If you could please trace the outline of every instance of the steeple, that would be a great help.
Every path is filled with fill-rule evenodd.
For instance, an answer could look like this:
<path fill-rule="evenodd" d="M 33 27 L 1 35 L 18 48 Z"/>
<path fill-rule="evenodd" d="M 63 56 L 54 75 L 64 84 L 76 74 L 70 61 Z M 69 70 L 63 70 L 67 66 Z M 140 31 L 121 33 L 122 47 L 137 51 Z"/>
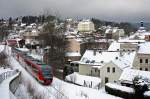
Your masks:
<path fill-rule="evenodd" d="M 142 27 L 144 27 L 144 22 L 142 20 L 140 23 L 141 28 Z"/>

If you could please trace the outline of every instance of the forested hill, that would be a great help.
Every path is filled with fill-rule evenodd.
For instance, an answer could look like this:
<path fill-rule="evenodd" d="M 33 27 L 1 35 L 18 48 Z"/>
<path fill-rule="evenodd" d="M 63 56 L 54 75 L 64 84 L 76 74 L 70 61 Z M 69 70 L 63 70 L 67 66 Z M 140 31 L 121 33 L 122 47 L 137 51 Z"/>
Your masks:
<path fill-rule="evenodd" d="M 99 27 L 104 26 L 108 26 L 109 25 L 113 27 L 118 27 L 124 29 L 126 34 L 129 35 L 130 32 L 135 32 L 137 29 L 137 27 L 136 27 L 132 24 L 128 22 L 121 22 L 119 23 L 115 22 L 105 21 L 93 18 L 92 19 L 92 20 L 95 25 L 95 27 L 96 31 Z"/>

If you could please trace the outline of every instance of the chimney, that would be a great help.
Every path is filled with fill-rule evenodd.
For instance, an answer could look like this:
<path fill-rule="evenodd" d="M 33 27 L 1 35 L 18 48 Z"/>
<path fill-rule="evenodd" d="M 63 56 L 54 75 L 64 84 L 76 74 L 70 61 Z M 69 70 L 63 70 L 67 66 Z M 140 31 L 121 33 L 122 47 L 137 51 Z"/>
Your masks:
<path fill-rule="evenodd" d="M 118 58 L 119 57 L 116 57 L 116 61 Z"/>
<path fill-rule="evenodd" d="M 120 51 L 120 55 L 122 58 L 123 54 L 123 51 Z"/>

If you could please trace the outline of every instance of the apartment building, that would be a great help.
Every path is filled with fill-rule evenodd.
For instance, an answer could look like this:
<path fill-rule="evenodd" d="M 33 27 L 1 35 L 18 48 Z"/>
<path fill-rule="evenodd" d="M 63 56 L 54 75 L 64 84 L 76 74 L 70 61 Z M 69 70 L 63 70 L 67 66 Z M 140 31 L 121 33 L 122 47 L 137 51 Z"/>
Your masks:
<path fill-rule="evenodd" d="M 137 54 L 133 65 L 135 69 L 143 70 L 146 71 L 150 71 L 150 42 L 144 42 L 146 43 L 139 44 Z"/>
<path fill-rule="evenodd" d="M 79 32 L 83 32 L 86 33 L 87 32 L 88 33 L 95 30 L 94 23 L 92 21 L 88 20 L 83 20 L 79 22 L 78 25 L 78 30 Z"/>

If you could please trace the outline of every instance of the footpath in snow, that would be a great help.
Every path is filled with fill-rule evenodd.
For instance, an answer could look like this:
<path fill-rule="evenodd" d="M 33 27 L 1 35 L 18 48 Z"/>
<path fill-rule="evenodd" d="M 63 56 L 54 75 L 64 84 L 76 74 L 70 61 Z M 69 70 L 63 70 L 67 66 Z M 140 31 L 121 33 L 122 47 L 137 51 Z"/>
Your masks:
<path fill-rule="evenodd" d="M 10 90 L 9 88 L 9 84 L 11 80 L 13 80 L 17 75 L 18 77 L 18 73 L 6 79 L 1 83 L 0 84 L 0 93 L 1 99 L 10 99 L 10 94 L 11 96 L 12 98 L 13 96 L 13 95 Z M 14 99 L 15 99 L 15 98 L 14 97 Z"/>

